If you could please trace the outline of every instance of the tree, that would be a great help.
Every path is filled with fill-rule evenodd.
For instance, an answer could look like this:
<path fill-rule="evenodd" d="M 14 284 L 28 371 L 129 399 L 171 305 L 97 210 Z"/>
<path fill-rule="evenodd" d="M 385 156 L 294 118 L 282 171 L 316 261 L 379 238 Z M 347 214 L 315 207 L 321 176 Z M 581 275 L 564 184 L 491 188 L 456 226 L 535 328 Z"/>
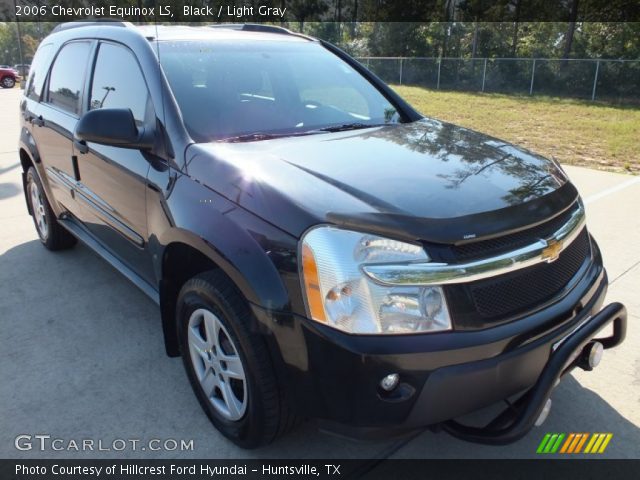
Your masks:
<path fill-rule="evenodd" d="M 292 0 L 290 4 L 291 11 L 294 17 L 298 21 L 300 33 L 304 31 L 304 24 L 307 19 L 324 13 L 329 9 L 328 4 L 321 0 Z"/>
<path fill-rule="evenodd" d="M 576 24 L 576 22 L 578 15 L 578 6 L 579 0 L 571 0 L 569 19 L 566 36 L 565 37 L 563 54 L 562 59 L 563 57 L 562 67 L 566 66 L 567 60 L 570 56 Z"/>
<path fill-rule="evenodd" d="M 511 57 L 517 57 L 518 35 L 520 22 L 521 0 L 514 0 L 514 12 L 513 33 L 511 49 Z"/>
<path fill-rule="evenodd" d="M 43 38 L 55 27 L 56 23 L 50 22 L 20 22 L 21 44 L 23 61 L 29 63 L 34 55 L 38 45 Z M 0 22 L 0 63 L 13 65 L 14 64 L 20 63 L 20 59 L 18 39 L 18 26 L 17 22 Z"/>

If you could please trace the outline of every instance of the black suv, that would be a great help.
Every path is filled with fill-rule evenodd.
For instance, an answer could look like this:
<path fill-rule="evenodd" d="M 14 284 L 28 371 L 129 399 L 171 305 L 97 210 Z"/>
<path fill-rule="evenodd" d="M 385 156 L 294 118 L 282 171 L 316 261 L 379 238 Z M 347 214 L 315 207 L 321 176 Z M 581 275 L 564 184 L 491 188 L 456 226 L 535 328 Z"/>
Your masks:
<path fill-rule="evenodd" d="M 371 72 L 331 44 L 264 24 L 198 28 L 95 23 L 63 24 L 42 42 L 34 59 L 21 105 L 22 125 L 19 148 L 27 205 L 43 245 L 52 250 L 67 248 L 80 239 L 159 304 L 167 354 L 182 357 L 191 384 L 207 416 L 224 435 L 245 448 L 270 442 L 305 416 L 318 419 L 323 428 L 361 437 L 401 433 L 431 425 L 467 440 L 496 444 L 515 441 L 544 419 L 550 407 L 550 395 L 559 378 L 576 366 L 589 370 L 597 366 L 603 351 L 624 340 L 627 313 L 620 303 L 602 307 L 608 283 L 599 249 L 585 227 L 584 207 L 577 192 L 558 164 L 499 140 L 420 115 Z M 485 428 L 464 425 L 453 418 L 507 399 L 509 407 Z M 613 335 L 594 340 L 599 330 L 612 323 Z"/>

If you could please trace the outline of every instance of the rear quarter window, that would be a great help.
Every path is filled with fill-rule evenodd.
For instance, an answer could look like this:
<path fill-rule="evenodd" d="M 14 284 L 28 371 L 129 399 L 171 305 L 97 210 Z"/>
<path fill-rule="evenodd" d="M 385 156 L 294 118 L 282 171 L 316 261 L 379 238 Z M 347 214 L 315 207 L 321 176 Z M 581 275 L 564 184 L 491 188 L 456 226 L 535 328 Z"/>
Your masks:
<path fill-rule="evenodd" d="M 26 96 L 36 101 L 40 101 L 46 76 L 54 51 L 53 44 L 46 44 L 41 46 L 38 49 L 34 57 L 30 70 L 30 75 L 27 83 L 26 92 Z"/>
<path fill-rule="evenodd" d="M 75 115 L 79 115 L 81 108 L 82 90 L 83 90 L 86 68 L 89 58 L 91 44 L 88 42 L 73 42 L 62 47 L 55 60 L 49 78 L 48 99 L 48 103 Z"/>

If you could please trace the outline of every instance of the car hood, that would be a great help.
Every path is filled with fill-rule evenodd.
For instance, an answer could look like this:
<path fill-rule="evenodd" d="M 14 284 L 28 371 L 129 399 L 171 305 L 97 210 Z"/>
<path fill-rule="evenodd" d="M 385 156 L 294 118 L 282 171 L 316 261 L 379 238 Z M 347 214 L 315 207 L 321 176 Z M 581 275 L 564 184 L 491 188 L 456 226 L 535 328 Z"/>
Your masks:
<path fill-rule="evenodd" d="M 312 225 L 325 222 L 407 238 L 443 243 L 449 243 L 511 231 L 539 222 L 558 213 L 575 200 L 577 193 L 556 163 L 510 144 L 464 128 L 431 119 L 425 119 L 415 122 L 346 132 L 319 134 L 240 143 L 217 142 L 191 145 L 187 152 L 187 170 L 190 176 L 266 220 L 298 237 Z"/>

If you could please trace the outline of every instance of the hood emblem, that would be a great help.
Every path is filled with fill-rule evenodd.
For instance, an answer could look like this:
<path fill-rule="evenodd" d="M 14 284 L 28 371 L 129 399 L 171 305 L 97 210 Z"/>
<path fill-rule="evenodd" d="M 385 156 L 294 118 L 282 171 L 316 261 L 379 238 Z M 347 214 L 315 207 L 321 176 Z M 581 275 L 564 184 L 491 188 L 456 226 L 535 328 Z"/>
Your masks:
<path fill-rule="evenodd" d="M 551 263 L 558 259 L 559 255 L 563 248 L 563 242 L 554 238 L 545 239 L 547 247 L 542 250 L 541 255 L 541 259 L 546 261 L 547 263 Z"/>

